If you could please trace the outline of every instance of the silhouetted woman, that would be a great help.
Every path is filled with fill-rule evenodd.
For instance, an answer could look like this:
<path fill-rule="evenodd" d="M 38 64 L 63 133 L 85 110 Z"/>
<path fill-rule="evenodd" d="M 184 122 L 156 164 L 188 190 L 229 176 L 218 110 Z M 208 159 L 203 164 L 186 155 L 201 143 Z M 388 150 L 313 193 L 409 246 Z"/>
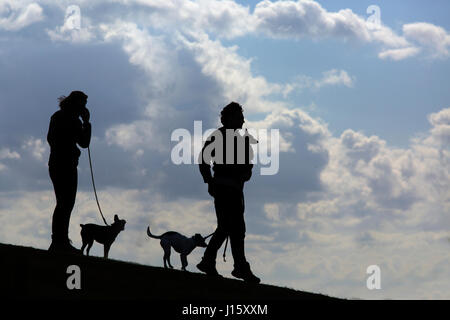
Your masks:
<path fill-rule="evenodd" d="M 91 125 L 89 122 L 90 114 L 86 106 L 88 96 L 80 91 L 72 91 L 68 97 L 63 96 L 58 99 L 60 109 L 52 115 L 49 128 L 47 139 L 50 146 L 49 171 L 50 177 L 52 181 L 56 198 L 56 206 L 53 214 L 52 223 L 52 242 L 48 251 L 57 252 L 79 253 L 79 250 L 72 246 L 68 237 L 69 229 L 70 216 L 75 203 L 78 179 L 77 174 L 78 159 L 81 153 L 77 145 L 86 149 L 89 145 L 91 137 Z"/>

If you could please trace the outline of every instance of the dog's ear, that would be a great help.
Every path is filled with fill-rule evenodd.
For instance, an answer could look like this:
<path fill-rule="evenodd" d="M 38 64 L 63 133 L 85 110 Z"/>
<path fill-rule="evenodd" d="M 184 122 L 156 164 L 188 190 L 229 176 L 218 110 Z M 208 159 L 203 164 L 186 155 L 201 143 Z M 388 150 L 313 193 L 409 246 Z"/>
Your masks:
<path fill-rule="evenodd" d="M 115 216 L 114 214 L 114 222 L 120 221 L 119 220 L 117 213 Z"/>

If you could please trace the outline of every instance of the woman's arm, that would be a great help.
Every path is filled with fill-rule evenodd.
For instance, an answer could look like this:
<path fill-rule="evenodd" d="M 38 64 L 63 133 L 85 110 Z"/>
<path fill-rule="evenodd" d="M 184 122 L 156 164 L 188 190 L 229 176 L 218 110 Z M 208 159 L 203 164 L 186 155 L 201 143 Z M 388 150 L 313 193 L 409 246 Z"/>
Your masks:
<path fill-rule="evenodd" d="M 90 113 L 88 109 L 84 107 L 80 115 L 83 121 L 82 125 L 81 130 L 77 138 L 77 143 L 81 146 L 79 147 L 85 148 L 89 147 L 91 136 L 91 125 L 89 121 L 90 117 Z"/>
<path fill-rule="evenodd" d="M 77 142 L 80 147 L 85 148 L 89 147 L 90 142 L 91 138 L 91 124 L 88 122 L 83 122 L 80 133 L 79 133 L 77 138 Z"/>

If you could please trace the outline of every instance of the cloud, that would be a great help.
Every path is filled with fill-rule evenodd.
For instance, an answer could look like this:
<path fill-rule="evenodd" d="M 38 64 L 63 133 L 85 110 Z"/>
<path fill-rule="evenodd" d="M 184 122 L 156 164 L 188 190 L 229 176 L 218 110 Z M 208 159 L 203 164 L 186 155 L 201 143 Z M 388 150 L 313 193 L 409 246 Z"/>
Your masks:
<path fill-rule="evenodd" d="M 8 148 L 3 148 L 1 149 L 0 150 L 0 160 L 7 159 L 20 159 L 20 154 L 15 151 L 12 151 Z"/>
<path fill-rule="evenodd" d="M 0 160 L 9 160 L 20 159 L 20 154 L 15 151 L 12 151 L 8 148 L 1 148 L 0 151 Z M 7 168 L 7 166 L 1 162 L 0 163 L 0 172 L 6 170 Z"/>
<path fill-rule="evenodd" d="M 297 75 L 293 81 L 282 85 L 282 94 L 284 98 L 285 98 L 290 94 L 296 91 L 301 91 L 305 89 L 318 90 L 330 86 L 338 86 L 342 85 L 349 88 L 353 87 L 356 81 L 356 77 L 349 75 L 347 71 L 335 69 L 332 69 L 328 71 L 322 72 L 322 77 L 318 79 L 314 79 L 313 77 L 305 75 Z"/>
<path fill-rule="evenodd" d="M 366 41 L 370 40 L 370 35 L 365 25 L 365 21 L 357 16 L 350 9 L 342 10 L 336 13 L 330 13 L 323 8 L 320 4 L 314 1 L 291 1 L 273 2 L 265 0 L 258 3 L 255 8 L 254 13 L 257 19 L 258 29 L 276 37 L 292 37 L 299 38 L 309 36 L 322 38 L 331 36 L 348 37 L 362 39 Z"/>
<path fill-rule="evenodd" d="M 43 9 L 38 3 L 24 0 L 3 0 L 0 4 L 0 29 L 4 29 L 8 31 L 16 31 L 26 27 L 32 24 L 44 20 Z"/>
<path fill-rule="evenodd" d="M 364 42 L 376 42 L 391 47 L 396 47 L 405 46 L 409 43 L 402 37 L 397 35 L 389 28 L 383 25 L 375 27 L 362 17 L 356 14 L 351 9 L 344 9 L 337 12 L 330 12 L 325 9 L 318 3 L 314 1 L 304 0 L 296 1 L 279 1 L 273 2 L 265 0 L 258 3 L 255 8 L 254 13 L 257 20 L 257 25 L 256 30 L 260 32 L 264 32 L 273 37 L 292 38 L 299 38 L 309 37 L 315 39 L 322 39 L 330 37 L 347 40 L 356 40 Z"/>
<path fill-rule="evenodd" d="M 90 20 L 81 14 L 81 10 L 79 6 L 75 5 L 71 5 L 66 8 L 64 20 L 64 24 L 55 28 L 54 30 L 46 29 L 47 33 L 52 41 L 66 41 L 76 43 L 83 43 L 87 42 L 91 40 L 95 37 L 93 31 L 94 28 L 91 25 Z"/>
<path fill-rule="evenodd" d="M 140 28 L 134 23 L 122 21 L 117 21 L 112 24 L 103 24 L 99 26 L 105 41 L 110 42 L 117 40 L 122 42 L 123 50 L 128 54 L 130 63 L 141 68 L 150 76 L 149 83 L 153 90 L 159 92 L 167 90 L 170 85 L 175 81 L 175 74 L 170 71 L 171 67 L 170 63 L 174 60 L 174 51 L 165 40 L 164 36 L 153 36 L 145 29 Z"/>
<path fill-rule="evenodd" d="M 407 48 L 394 49 L 386 50 L 379 53 L 378 57 L 381 59 L 391 59 L 395 61 L 403 60 L 404 59 L 417 55 L 421 50 L 420 48 L 414 47 L 405 47 Z"/>
<path fill-rule="evenodd" d="M 343 85 L 349 87 L 353 87 L 354 81 L 354 77 L 349 76 L 349 75 L 345 70 L 341 70 L 333 69 L 331 70 L 323 73 L 323 78 L 315 82 L 315 86 L 318 88 L 325 86 L 334 85 Z"/>
<path fill-rule="evenodd" d="M 444 28 L 434 25 L 430 23 L 420 22 L 403 25 L 403 32 L 406 38 L 410 39 L 412 41 L 417 43 L 427 49 L 430 53 L 431 57 L 444 58 L 448 57 L 449 53 L 450 39 L 450 35 Z"/>
<path fill-rule="evenodd" d="M 256 23 L 255 31 L 274 37 L 301 39 L 306 37 L 314 39 L 335 38 L 347 40 L 355 40 L 367 43 L 373 42 L 382 45 L 382 50 L 378 55 L 380 59 L 390 59 L 397 61 L 417 55 L 423 49 L 427 49 L 432 57 L 444 58 L 448 56 L 448 48 L 450 44 L 450 36 L 444 28 L 423 22 L 411 23 L 403 25 L 403 35 L 398 35 L 390 28 L 382 23 L 375 25 L 364 18 L 347 9 L 340 10 L 336 12 L 330 12 L 325 9 L 317 2 L 308 0 L 292 1 L 278 1 L 274 2 L 263 0 L 256 5 L 254 12 Z M 418 44 L 411 46 L 411 42 Z"/>
<path fill-rule="evenodd" d="M 175 7 L 183 24 L 188 24 L 196 30 L 205 30 L 210 33 L 214 33 L 224 38 L 232 38 L 244 35 L 253 31 L 254 19 L 249 12 L 249 7 L 245 7 L 233 1 L 216 1 L 201 0 L 197 1 L 188 1 L 182 2 L 181 8 L 178 1 Z"/>
<path fill-rule="evenodd" d="M 444 149 L 443 151 L 444 153 L 445 148 L 450 145 L 450 108 L 446 108 L 436 113 L 433 113 L 428 116 L 428 120 L 433 127 L 431 131 L 432 142 L 436 143 L 440 148 Z"/>
<path fill-rule="evenodd" d="M 244 6 L 233 1 L 169 1 L 139 0 L 131 1 L 117 0 L 113 3 L 128 7 L 128 11 L 138 25 L 167 32 L 185 32 L 189 30 L 195 34 L 207 33 L 210 38 L 229 39 L 250 35 L 259 35 L 277 38 L 297 39 L 308 38 L 318 40 L 333 38 L 368 43 L 374 43 L 380 46 L 379 58 L 397 61 L 415 56 L 424 49 L 431 52 L 430 56 L 444 58 L 448 56 L 449 34 L 442 28 L 429 23 L 416 22 L 403 25 L 403 34 L 399 35 L 381 22 L 375 23 L 366 17 L 358 15 L 350 9 L 344 9 L 334 12 L 326 10 L 318 2 L 310 0 L 288 1 L 259 1 L 251 13 L 249 6 Z M 71 19 L 65 19 L 64 25 L 46 30 L 52 40 L 57 41 L 88 42 L 95 38 L 99 28 L 106 23 L 111 25 L 111 18 L 118 13 L 113 11 L 99 15 L 97 25 L 92 25 L 86 14 L 82 14 L 83 28 L 71 28 Z M 77 2 L 90 10 L 95 9 L 95 5 L 82 1 Z M 60 4 L 60 9 L 67 9 Z"/>
<path fill-rule="evenodd" d="M 203 74 L 218 84 L 223 90 L 223 101 L 238 101 L 242 104 L 247 106 L 245 110 L 251 113 L 266 112 L 276 109 L 279 109 L 285 105 L 280 102 L 275 102 L 267 98 L 268 96 L 283 92 L 283 86 L 278 84 L 270 83 L 263 77 L 259 76 L 254 76 L 251 71 L 251 59 L 245 59 L 238 55 L 236 46 L 228 47 L 223 46 L 219 40 L 211 40 L 207 34 L 203 33 L 192 33 L 187 35 L 180 35 L 179 40 L 182 45 L 194 55 L 194 58 L 201 68 Z"/>
<path fill-rule="evenodd" d="M 23 149 L 31 153 L 34 158 L 39 161 L 45 161 L 44 158 L 44 154 L 45 156 L 47 150 L 42 139 L 30 138 L 22 144 L 22 149 Z"/>

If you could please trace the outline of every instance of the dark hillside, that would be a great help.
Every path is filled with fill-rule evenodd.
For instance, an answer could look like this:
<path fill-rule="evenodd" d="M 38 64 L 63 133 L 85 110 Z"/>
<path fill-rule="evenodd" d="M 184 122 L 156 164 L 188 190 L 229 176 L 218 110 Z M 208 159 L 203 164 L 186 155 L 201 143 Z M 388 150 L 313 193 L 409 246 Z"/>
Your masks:
<path fill-rule="evenodd" d="M 164 304 L 171 303 L 177 304 L 179 308 L 197 303 L 221 303 L 260 304 L 265 302 L 270 303 L 293 303 L 309 300 L 333 302 L 340 300 L 323 295 L 310 293 L 264 284 L 255 285 L 244 283 L 243 281 L 225 278 L 219 279 L 209 277 L 200 273 L 186 272 L 161 268 L 114 260 L 107 260 L 102 258 L 71 255 L 53 255 L 44 250 L 11 245 L 0 244 L 0 273 L 1 277 L 0 288 L 2 298 L 36 300 L 36 299 L 87 300 L 145 300 L 153 305 L 160 303 Z M 69 289 L 67 283 L 74 284 L 74 271 L 70 270 L 69 266 L 79 266 L 80 289 Z"/>

